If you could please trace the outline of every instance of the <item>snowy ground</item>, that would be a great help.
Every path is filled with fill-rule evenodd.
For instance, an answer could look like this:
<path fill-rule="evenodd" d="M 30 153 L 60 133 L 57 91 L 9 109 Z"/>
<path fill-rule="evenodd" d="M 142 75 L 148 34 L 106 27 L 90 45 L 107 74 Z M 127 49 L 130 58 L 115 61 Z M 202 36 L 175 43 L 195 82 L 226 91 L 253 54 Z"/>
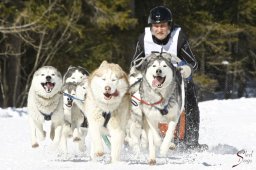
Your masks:
<path fill-rule="evenodd" d="M 141 154 L 140 160 L 134 160 L 131 151 L 123 150 L 122 157 L 122 162 L 113 165 L 107 163 L 109 159 L 109 152 L 107 148 L 105 156 L 96 162 L 90 161 L 88 153 L 83 154 L 79 153 L 73 143 L 69 142 L 70 153 L 64 157 L 58 155 L 50 149 L 50 140 L 42 141 L 39 148 L 35 149 L 31 149 L 29 127 L 26 112 L 26 108 L 22 109 L 0 109 L 0 123 L 1 127 L 0 136 L 0 170 L 7 170 L 11 169 L 20 170 L 45 170 L 70 169 L 74 170 L 87 169 L 105 169 L 103 170 L 112 169 L 124 170 L 147 169 L 187 169 L 189 170 L 194 169 L 198 170 L 205 169 L 221 169 L 225 170 L 230 169 L 243 169 L 247 170 L 252 169 L 256 170 L 256 111 L 255 107 L 256 103 L 256 98 L 242 98 L 231 100 L 215 100 L 203 102 L 199 104 L 201 115 L 200 142 L 208 144 L 210 148 L 209 151 L 198 153 L 184 153 L 170 152 L 167 158 L 157 158 L 158 165 L 152 167 L 146 164 L 147 158 L 146 154 Z M 233 165 L 237 165 L 236 167 L 232 168 Z M 90 141 L 87 138 L 87 144 Z"/>

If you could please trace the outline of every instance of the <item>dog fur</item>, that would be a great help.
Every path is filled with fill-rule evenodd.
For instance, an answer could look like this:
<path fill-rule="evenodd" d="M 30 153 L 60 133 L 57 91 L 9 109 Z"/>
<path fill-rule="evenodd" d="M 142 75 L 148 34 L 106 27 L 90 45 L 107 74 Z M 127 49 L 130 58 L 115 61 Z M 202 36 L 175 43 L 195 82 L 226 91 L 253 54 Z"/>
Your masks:
<path fill-rule="evenodd" d="M 43 123 L 47 120 L 51 120 L 52 124 L 51 125 L 50 136 L 56 145 L 58 144 L 60 138 L 63 122 L 64 124 L 63 103 L 62 96 L 59 92 L 61 91 L 62 83 L 62 77 L 59 71 L 55 68 L 51 66 L 45 66 L 40 68 L 34 73 L 31 85 L 29 90 L 27 107 L 31 131 L 31 139 L 32 147 L 34 148 L 39 146 L 38 139 L 41 140 L 45 139 L 46 133 L 43 129 Z"/>
<path fill-rule="evenodd" d="M 149 164 L 156 164 L 156 147 L 160 147 L 160 154 L 165 157 L 170 146 L 173 146 L 174 131 L 184 107 L 185 94 L 184 93 L 184 83 L 182 78 L 178 70 L 173 66 L 172 61 L 172 56 L 165 54 L 156 54 L 152 53 L 143 63 L 141 67 L 143 77 L 138 91 L 133 94 L 132 99 L 136 104 L 132 104 L 132 112 L 130 130 L 130 144 L 137 153 L 138 155 L 139 149 L 140 141 L 142 130 L 145 130 L 148 142 L 149 152 Z M 168 123 L 168 129 L 165 136 L 162 141 L 158 127 L 159 123 Z"/>
<path fill-rule="evenodd" d="M 86 97 L 85 106 L 86 113 L 88 120 L 89 126 L 88 130 L 91 138 L 91 156 L 93 159 L 98 156 L 102 156 L 104 152 L 101 134 L 110 135 L 111 151 L 111 162 L 116 162 L 120 160 L 120 155 L 123 143 L 124 142 L 125 130 L 130 113 L 130 96 L 128 92 L 129 85 L 126 73 L 122 69 L 119 65 L 112 63 L 108 63 L 107 61 L 103 61 L 98 69 L 97 69 L 89 76 L 88 81 L 88 92 Z M 108 116 L 111 118 L 107 121 Z"/>

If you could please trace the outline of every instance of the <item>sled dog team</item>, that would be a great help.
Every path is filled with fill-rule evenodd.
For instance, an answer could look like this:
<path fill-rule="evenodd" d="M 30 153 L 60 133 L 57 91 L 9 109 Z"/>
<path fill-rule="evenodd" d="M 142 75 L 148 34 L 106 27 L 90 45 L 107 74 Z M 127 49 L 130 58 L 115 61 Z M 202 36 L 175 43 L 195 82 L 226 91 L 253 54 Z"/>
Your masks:
<path fill-rule="evenodd" d="M 156 164 L 156 154 L 158 150 L 162 157 L 166 155 L 170 147 L 175 147 L 174 140 L 174 132 L 180 116 L 184 108 L 184 83 L 178 68 L 174 66 L 175 57 L 164 53 L 153 53 L 143 60 L 141 72 L 133 68 L 128 76 L 119 65 L 103 61 L 99 67 L 90 74 L 82 67 L 74 67 L 70 66 L 62 78 L 60 72 L 55 68 L 51 66 L 45 66 L 38 69 L 34 74 L 28 96 L 28 111 L 31 133 L 31 139 L 32 147 L 35 148 L 39 146 L 38 141 L 45 139 L 46 133 L 50 133 L 50 137 L 53 141 L 54 145 L 58 146 L 59 150 L 64 153 L 68 152 L 68 146 L 67 141 L 69 137 L 77 144 L 80 151 L 83 152 L 86 150 L 85 143 L 85 138 L 88 132 L 91 144 L 90 153 L 92 159 L 104 155 L 104 143 L 103 138 L 108 139 L 110 143 L 111 157 L 111 162 L 115 162 L 120 161 L 120 155 L 124 143 L 127 142 L 134 152 L 138 155 L 143 144 L 148 147 L 149 154 L 148 158 L 149 164 Z M 169 128 L 163 137 L 158 127 L 160 123 L 165 123 Z M 43 126 L 44 122 L 51 120 L 51 125 L 50 132 L 44 131 Z"/>

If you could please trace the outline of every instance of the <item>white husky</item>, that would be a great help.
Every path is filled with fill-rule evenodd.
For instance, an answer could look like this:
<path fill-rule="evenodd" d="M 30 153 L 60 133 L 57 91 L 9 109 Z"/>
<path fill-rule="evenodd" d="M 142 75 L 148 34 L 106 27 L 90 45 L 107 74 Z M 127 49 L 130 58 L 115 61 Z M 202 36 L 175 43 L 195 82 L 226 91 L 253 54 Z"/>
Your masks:
<path fill-rule="evenodd" d="M 132 106 L 132 112 L 130 129 L 131 145 L 135 148 L 136 152 L 139 149 L 140 139 L 142 128 L 146 131 L 146 135 L 148 140 L 149 152 L 149 164 L 156 164 L 156 147 L 160 147 L 160 154 L 165 157 L 170 146 L 173 146 L 174 131 L 179 119 L 180 115 L 184 108 L 184 100 L 185 96 L 184 89 L 184 83 L 182 78 L 178 70 L 173 65 L 171 61 L 172 59 L 170 55 L 164 54 L 155 54 L 153 53 L 145 60 L 142 66 L 142 73 L 143 77 L 138 91 L 132 95 L 132 99 L 134 104 Z M 158 125 L 164 123 L 168 125 L 168 129 L 162 141 Z"/>
<path fill-rule="evenodd" d="M 37 139 L 38 138 L 41 140 L 45 139 L 46 133 L 43 128 L 43 123 L 48 120 L 52 120 L 50 136 L 54 143 L 58 144 L 60 138 L 63 122 L 64 124 L 63 103 L 62 96 L 59 92 L 61 91 L 62 83 L 62 78 L 60 72 L 55 68 L 51 66 L 44 66 L 39 69 L 34 73 L 31 86 L 29 90 L 27 107 L 28 111 L 29 119 L 31 130 L 31 137 L 32 147 L 34 148 L 39 146 Z"/>
<path fill-rule="evenodd" d="M 120 160 L 120 154 L 124 140 L 125 133 L 125 129 L 127 122 L 129 118 L 130 110 L 130 95 L 127 93 L 129 85 L 126 73 L 123 71 L 119 65 L 103 61 L 99 68 L 94 71 L 88 78 L 88 91 L 85 103 L 85 108 L 88 120 L 89 126 L 88 130 L 91 137 L 91 157 L 95 159 L 95 156 L 102 156 L 104 152 L 103 147 L 102 139 L 101 134 L 109 134 L 111 137 L 110 141 L 111 145 L 111 161 L 115 162 Z"/>

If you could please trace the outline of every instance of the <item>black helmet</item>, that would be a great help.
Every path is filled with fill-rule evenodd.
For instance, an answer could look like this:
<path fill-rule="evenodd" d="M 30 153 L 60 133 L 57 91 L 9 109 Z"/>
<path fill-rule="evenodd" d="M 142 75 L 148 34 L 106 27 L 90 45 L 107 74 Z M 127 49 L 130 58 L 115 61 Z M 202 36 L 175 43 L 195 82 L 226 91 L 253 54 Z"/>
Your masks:
<path fill-rule="evenodd" d="M 156 7 L 152 9 L 151 9 L 148 19 L 148 24 L 153 24 L 165 22 L 169 22 L 170 26 L 172 22 L 172 15 L 171 11 L 167 8 L 163 6 L 158 6 Z"/>

